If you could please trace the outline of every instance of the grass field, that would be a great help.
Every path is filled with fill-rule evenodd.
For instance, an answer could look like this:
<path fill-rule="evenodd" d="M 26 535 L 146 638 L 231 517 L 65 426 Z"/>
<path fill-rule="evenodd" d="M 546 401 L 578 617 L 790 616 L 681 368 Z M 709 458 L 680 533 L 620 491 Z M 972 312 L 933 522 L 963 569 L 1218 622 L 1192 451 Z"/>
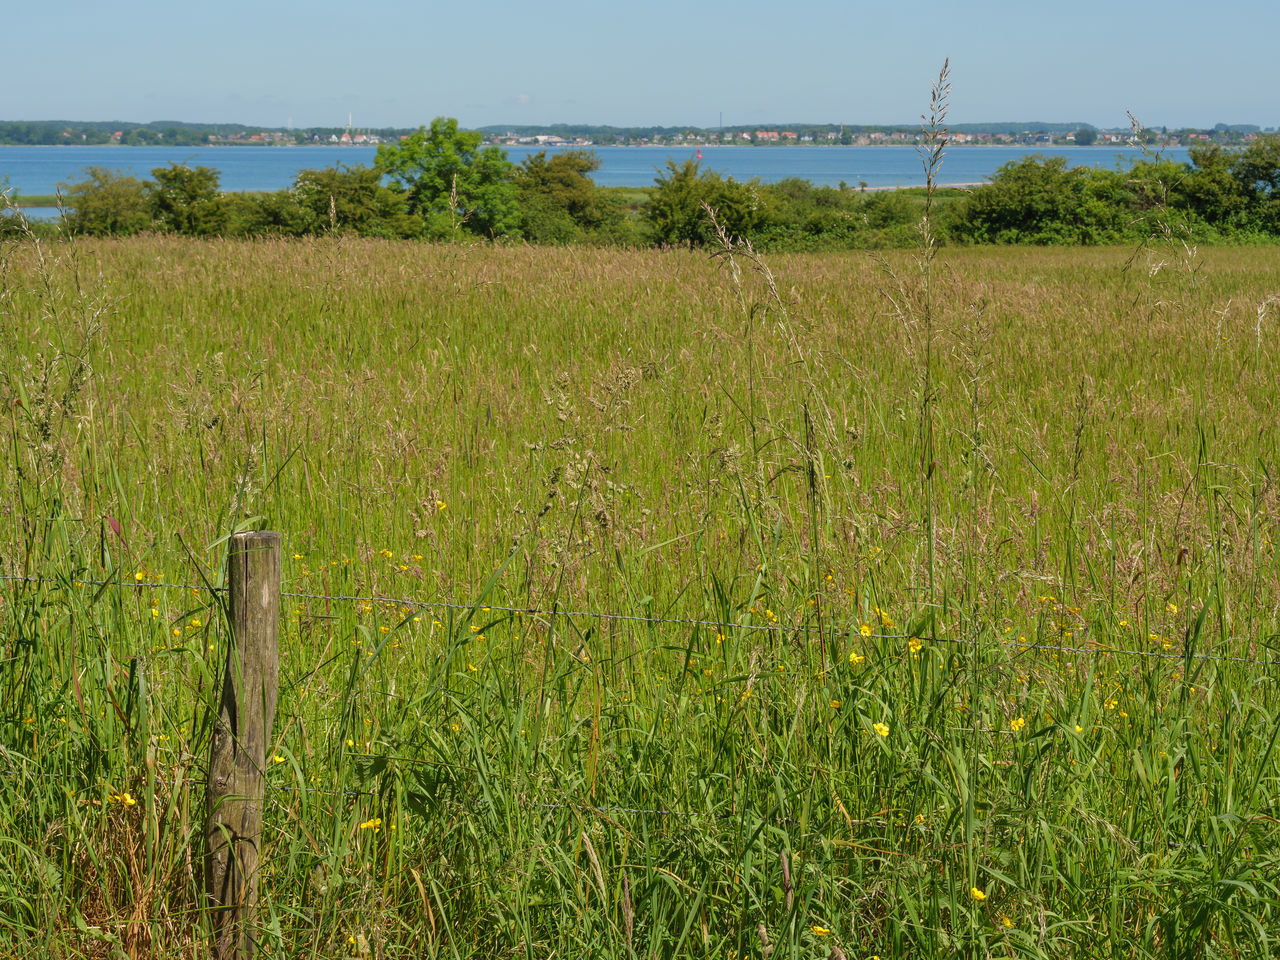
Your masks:
<path fill-rule="evenodd" d="M 910 255 L 775 256 L 766 264 L 699 253 L 319 241 L 238 243 L 147 238 L 6 247 L 0 288 L 3 438 L 0 573 L 43 582 L 6 581 L 0 596 L 0 953 L 60 956 L 202 956 L 199 855 L 209 711 L 227 634 L 217 599 L 228 533 L 250 526 L 282 531 L 286 545 L 281 694 L 267 783 L 262 950 L 288 957 L 1268 957 L 1280 931 L 1280 733 L 1279 360 L 1280 262 L 1269 250 L 943 249 L 927 281 Z"/>

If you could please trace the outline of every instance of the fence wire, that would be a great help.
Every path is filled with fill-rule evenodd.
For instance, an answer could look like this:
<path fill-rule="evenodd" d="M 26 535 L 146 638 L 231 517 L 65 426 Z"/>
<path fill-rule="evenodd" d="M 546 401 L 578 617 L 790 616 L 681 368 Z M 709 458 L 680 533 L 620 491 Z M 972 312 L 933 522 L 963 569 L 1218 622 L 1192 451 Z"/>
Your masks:
<path fill-rule="evenodd" d="M 719 630 L 756 631 L 808 635 L 818 632 L 817 625 L 756 624 L 725 620 L 662 617 L 594 611 L 552 609 L 392 597 L 374 594 L 320 594 L 304 592 L 280 591 L 281 598 L 443 610 L 462 612 L 498 612 L 549 619 L 557 617 L 650 625 L 670 625 L 715 628 Z M 1004 648 L 1016 647 L 1019 652 L 1040 651 L 1077 654 L 1106 654 L 1159 660 L 1232 663 L 1271 667 L 1275 661 L 1211 654 L 1191 654 L 1116 647 L 1095 641 L 1093 646 L 1071 646 L 1004 640 L 997 641 Z M 170 589 L 222 593 L 226 591 L 225 586 L 143 580 L 132 583 L 121 580 L 86 580 L 0 575 L 0 581 L 16 583 L 49 584 L 64 586 L 112 586 L 131 589 Z M 923 639 L 906 633 L 873 632 L 859 635 L 866 639 L 899 640 Z M 929 641 L 964 646 L 980 646 L 980 641 L 934 635 Z M 846 632 L 824 627 L 824 634 Z"/>
<path fill-rule="evenodd" d="M 515 802 L 517 806 L 527 809 L 546 811 L 564 811 L 610 818 L 617 816 L 640 817 L 656 817 L 688 823 L 711 820 L 719 822 L 743 820 L 742 812 L 728 813 L 696 812 L 660 807 L 615 806 L 535 800 L 519 797 Z M 306 794 L 349 797 L 376 797 L 377 791 L 363 790 L 282 786 L 266 783 L 263 794 Z M 833 815 L 832 822 L 850 829 L 863 828 L 873 831 L 909 831 L 920 825 L 905 821 L 893 821 L 878 817 L 835 820 Z M 1188 850 L 1202 853 L 1222 848 L 1193 843 L 1151 841 L 1127 838 L 1127 842 L 1141 847 Z M 0 777 L 20 777 L 28 779 L 59 780 L 74 779 L 71 775 L 10 769 L 0 771 Z M 193 778 L 166 780 L 158 778 L 152 782 L 152 787 L 204 786 L 206 781 Z M 759 820 L 780 825 L 798 825 L 803 822 L 795 817 L 763 816 Z M 493 806 L 493 801 L 476 797 L 477 802 Z M 901 855 L 901 851 L 884 850 L 879 852 Z M 1241 851 L 1248 853 L 1252 848 L 1242 846 Z M 114 791 L 107 785 L 109 794 Z"/>
<path fill-rule="evenodd" d="M 609 612 L 470 603 L 368 594 L 324 594 L 281 590 L 280 598 L 362 604 L 469 613 L 498 613 L 550 619 L 557 617 L 646 625 L 664 625 L 811 635 L 818 628 L 814 625 L 759 624 L 701 618 L 660 617 Z M 1253 658 L 1140 650 L 1106 645 L 1072 646 L 999 640 L 1000 646 L 1021 652 L 1044 651 L 1059 653 L 1127 656 L 1171 661 L 1226 662 L 1270 667 L 1273 663 Z M 637 816 L 671 818 L 683 822 L 738 819 L 740 815 L 685 811 L 661 807 L 608 806 L 521 798 L 516 802 L 524 808 L 546 811 L 569 811 L 601 816 Z M 156 589 L 222 593 L 225 586 L 145 580 L 138 581 L 71 579 L 0 575 L 0 582 L 68 586 L 115 587 L 142 591 Z M 267 793 L 341 796 L 351 798 L 377 795 L 376 791 L 265 784 Z M 1 777 L 72 780 L 74 775 L 14 769 L 0 770 Z M 854 821 L 854 826 L 882 829 L 909 828 L 911 824 L 897 824 L 874 818 Z M 904 633 L 871 632 L 867 634 L 857 633 L 864 639 L 909 641 L 913 637 Z M 201 779 L 186 778 L 172 781 L 157 779 L 152 787 L 203 786 Z M 979 645 L 977 640 L 935 636 L 935 641 L 968 646 Z M 1207 849 L 1198 844 L 1164 844 L 1169 848 Z M 797 824 L 794 818 L 773 817 L 765 819 L 781 824 Z"/>

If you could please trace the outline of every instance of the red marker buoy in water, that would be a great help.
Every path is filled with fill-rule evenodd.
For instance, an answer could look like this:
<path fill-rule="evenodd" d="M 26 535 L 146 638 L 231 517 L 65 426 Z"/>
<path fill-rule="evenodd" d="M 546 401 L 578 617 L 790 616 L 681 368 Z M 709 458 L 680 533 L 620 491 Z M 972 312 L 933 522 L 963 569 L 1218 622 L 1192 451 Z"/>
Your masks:
<path fill-rule="evenodd" d="M 702 159 L 702 154 L 700 148 L 699 148 L 696 153 L 696 158 L 698 159 Z"/>

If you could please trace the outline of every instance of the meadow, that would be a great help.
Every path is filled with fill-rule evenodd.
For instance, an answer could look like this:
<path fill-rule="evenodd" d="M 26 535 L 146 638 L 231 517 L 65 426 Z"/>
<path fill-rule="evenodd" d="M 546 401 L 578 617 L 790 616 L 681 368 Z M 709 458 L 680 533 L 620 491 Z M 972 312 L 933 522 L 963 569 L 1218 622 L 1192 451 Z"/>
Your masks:
<path fill-rule="evenodd" d="M 354 238 L 236 241 L 149 237 L 5 244 L 0 275 L 0 475 L 0 824 L 0 953 L 62 957 L 201 956 L 200 836 L 210 708 L 227 638 L 220 597 L 227 537 L 240 528 L 280 530 L 285 554 L 280 702 L 269 764 L 260 943 L 267 957 L 836 957 L 1270 957 L 1280 933 L 1280 650 L 1279 261 L 1269 249 L 1193 249 L 1159 239 L 1135 248 L 943 248 L 933 260 L 904 252 L 769 255 L 730 245 L 711 252 L 409 243 Z"/>

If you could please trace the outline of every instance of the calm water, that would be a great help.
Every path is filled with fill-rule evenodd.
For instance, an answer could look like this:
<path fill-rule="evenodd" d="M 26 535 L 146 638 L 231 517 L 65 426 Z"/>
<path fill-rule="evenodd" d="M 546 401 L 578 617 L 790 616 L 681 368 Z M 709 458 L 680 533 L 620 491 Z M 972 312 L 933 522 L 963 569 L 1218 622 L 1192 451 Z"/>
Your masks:
<path fill-rule="evenodd" d="M 224 191 L 267 191 L 288 188 L 300 170 L 342 165 L 371 164 L 377 148 L 349 146 L 176 148 L 172 147 L 51 146 L 47 147 L 0 147 L 0 180 L 23 194 L 53 194 L 59 183 L 73 183 L 87 166 L 101 166 L 146 179 L 154 168 L 177 162 L 219 169 Z M 703 166 L 744 181 L 755 176 L 768 183 L 795 176 L 815 184 L 884 187 L 919 185 L 924 179 L 918 152 L 911 146 L 796 146 L 778 147 L 702 146 Z M 1104 147 L 958 146 L 948 152 L 942 165 L 940 183 L 980 183 L 1005 163 L 1028 154 L 1061 155 L 1072 165 L 1112 168 L 1119 162 L 1127 166 L 1138 152 Z M 649 186 L 669 158 L 679 163 L 695 155 L 696 148 L 654 147 L 605 147 L 594 150 L 602 161 L 594 181 L 603 186 Z M 517 163 L 536 148 L 511 147 L 507 154 Z M 1185 160 L 1188 152 L 1184 149 L 1167 151 L 1169 159 Z"/>

